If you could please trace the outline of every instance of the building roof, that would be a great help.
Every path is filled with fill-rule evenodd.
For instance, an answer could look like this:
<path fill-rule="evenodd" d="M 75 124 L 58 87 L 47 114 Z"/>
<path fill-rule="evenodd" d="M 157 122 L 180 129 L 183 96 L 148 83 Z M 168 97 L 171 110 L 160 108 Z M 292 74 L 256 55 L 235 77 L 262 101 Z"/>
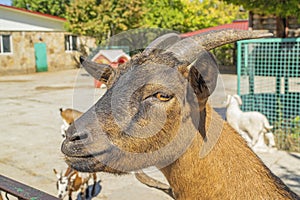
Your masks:
<path fill-rule="evenodd" d="M 226 24 L 213 27 L 206 28 L 196 31 L 186 33 L 182 34 L 181 33 L 181 37 L 188 37 L 202 33 L 208 32 L 209 31 L 225 29 L 229 29 L 244 30 L 248 30 L 248 20 L 236 20 L 229 24 Z"/>
<path fill-rule="evenodd" d="M 59 17 L 51 15 L 38 12 L 34 11 L 27 10 L 22 8 L 18 8 L 13 6 L 3 5 L 5 4 L 0 4 L 0 8 L 9 10 L 17 12 L 26 14 L 31 15 L 35 15 L 33 16 L 39 17 L 46 18 L 54 20 L 61 21 L 65 22 L 66 20 L 66 19 Z"/>
<path fill-rule="evenodd" d="M 67 21 L 63 18 L 59 17 L 28 10 L 11 6 L 0 4 L 0 31 L 65 31 L 64 24 Z"/>
<path fill-rule="evenodd" d="M 107 58 L 110 62 L 114 62 L 118 61 L 119 58 L 124 57 L 128 60 L 130 59 L 130 56 L 126 54 L 123 50 L 119 49 L 113 50 L 115 49 L 111 49 L 109 50 L 101 50 L 91 59 L 94 60 L 98 58 L 98 57 L 102 55 Z"/>

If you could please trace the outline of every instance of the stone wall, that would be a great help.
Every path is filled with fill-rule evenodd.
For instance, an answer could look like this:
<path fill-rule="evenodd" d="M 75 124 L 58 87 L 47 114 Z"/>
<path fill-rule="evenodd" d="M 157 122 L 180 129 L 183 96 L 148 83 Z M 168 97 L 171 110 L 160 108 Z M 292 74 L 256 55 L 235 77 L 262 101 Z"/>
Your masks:
<path fill-rule="evenodd" d="M 276 25 L 277 21 L 276 20 L 276 16 L 270 15 L 266 15 L 254 14 L 250 12 L 249 21 L 250 19 L 249 27 L 253 29 L 254 30 L 267 30 L 271 32 L 275 35 L 276 35 Z M 287 24 L 286 31 L 286 36 L 289 37 L 300 37 L 300 21 L 295 17 L 288 17 L 286 20 Z"/>
<path fill-rule="evenodd" d="M 78 67 L 78 63 L 75 59 L 79 56 L 80 53 L 76 51 L 65 51 L 65 35 L 70 33 L 64 32 L 6 32 L 0 31 L 0 34 L 10 34 L 12 38 L 12 53 L 8 54 L 0 54 L 0 75 L 6 75 L 19 74 L 32 73 L 36 72 L 36 70 L 34 44 L 40 42 L 45 42 L 47 49 L 47 53 L 48 71 L 55 71 L 74 68 Z M 95 40 L 92 38 L 84 37 L 80 37 L 80 42 L 87 48 L 87 52 L 91 48 L 95 48 Z"/>

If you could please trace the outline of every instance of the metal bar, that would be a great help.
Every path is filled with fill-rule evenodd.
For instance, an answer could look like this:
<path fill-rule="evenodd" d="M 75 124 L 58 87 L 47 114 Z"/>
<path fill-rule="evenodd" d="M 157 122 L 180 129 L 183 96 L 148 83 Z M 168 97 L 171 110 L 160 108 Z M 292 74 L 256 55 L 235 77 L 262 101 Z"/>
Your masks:
<path fill-rule="evenodd" d="M 297 38 L 268 38 L 258 39 L 254 39 L 242 40 L 242 42 L 249 43 L 266 43 L 264 42 L 273 43 L 289 42 L 300 42 L 300 38 L 299 37 Z"/>
<path fill-rule="evenodd" d="M 24 184 L 16 181 L 7 177 L 0 175 L 0 190 L 18 198 L 18 199 L 31 200 L 57 200 L 59 199 L 55 197 L 46 193 L 31 187 Z"/>
<path fill-rule="evenodd" d="M 241 95 L 241 90 L 240 85 L 241 79 L 240 81 L 241 77 L 241 73 L 242 63 L 241 64 L 242 60 L 241 62 L 242 58 L 241 60 L 242 54 L 242 47 L 241 47 L 243 43 L 239 42 L 237 42 L 237 52 L 238 50 L 237 55 L 237 94 L 240 95 Z"/>

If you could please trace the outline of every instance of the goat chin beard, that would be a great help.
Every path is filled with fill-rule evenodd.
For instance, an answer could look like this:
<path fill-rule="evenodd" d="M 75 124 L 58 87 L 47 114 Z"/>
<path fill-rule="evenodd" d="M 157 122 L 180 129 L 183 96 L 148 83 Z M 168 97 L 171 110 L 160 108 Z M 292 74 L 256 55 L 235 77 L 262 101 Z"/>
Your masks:
<path fill-rule="evenodd" d="M 128 174 L 128 172 L 121 171 L 110 167 L 101 163 L 97 158 L 93 157 L 85 158 L 87 157 L 71 157 L 65 156 L 65 162 L 72 168 L 80 172 L 94 173 L 95 172 L 103 172 L 121 175 L 122 174 Z"/>

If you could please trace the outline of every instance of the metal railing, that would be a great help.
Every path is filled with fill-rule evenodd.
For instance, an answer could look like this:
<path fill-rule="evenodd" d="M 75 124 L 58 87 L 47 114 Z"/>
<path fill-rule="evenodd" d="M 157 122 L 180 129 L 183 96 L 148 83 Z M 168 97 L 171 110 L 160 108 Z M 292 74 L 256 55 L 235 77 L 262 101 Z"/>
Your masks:
<path fill-rule="evenodd" d="M 244 111 L 257 111 L 266 115 L 270 122 L 274 127 L 275 137 L 277 133 L 278 144 L 280 149 L 295 151 L 300 152 L 300 38 L 269 38 L 263 39 L 245 40 L 237 42 L 238 53 L 237 62 L 238 86 L 238 93 L 242 98 L 244 104 L 240 107 Z"/>
<path fill-rule="evenodd" d="M 2 194 L 4 193 L 6 199 L 9 199 L 9 195 L 13 196 L 20 200 L 58 200 L 58 198 L 41 191 L 31 187 L 19 182 L 4 176 L 0 175 L 0 191 Z M 1 196 L 0 198 L 1 200 Z"/>

